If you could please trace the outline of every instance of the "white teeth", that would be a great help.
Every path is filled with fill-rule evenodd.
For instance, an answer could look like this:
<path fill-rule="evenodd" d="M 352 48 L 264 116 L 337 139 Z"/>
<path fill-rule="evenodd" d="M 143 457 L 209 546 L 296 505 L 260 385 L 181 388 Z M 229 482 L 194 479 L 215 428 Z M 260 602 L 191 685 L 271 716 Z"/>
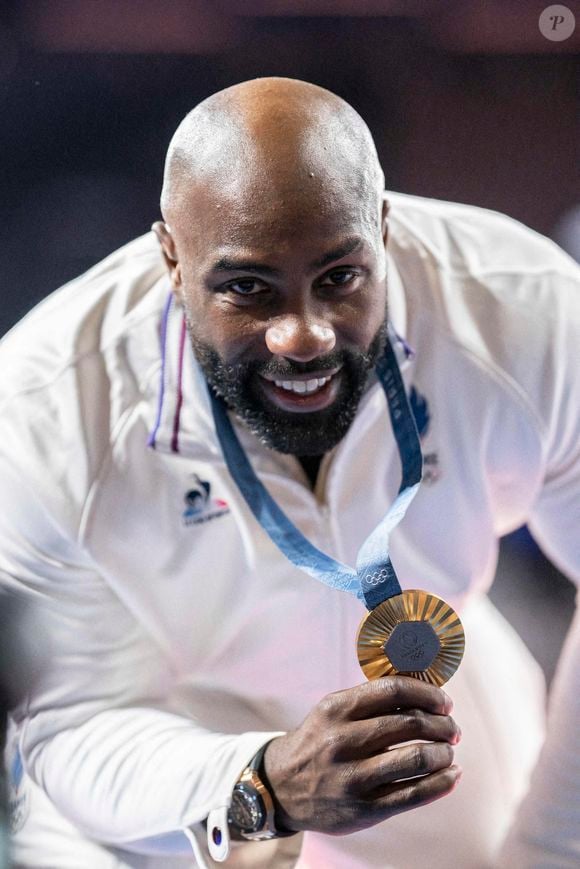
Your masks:
<path fill-rule="evenodd" d="M 312 393 L 316 391 L 326 384 L 332 377 L 325 377 L 303 381 L 281 381 L 275 380 L 274 382 L 277 387 L 300 394 L 308 393 Z"/>

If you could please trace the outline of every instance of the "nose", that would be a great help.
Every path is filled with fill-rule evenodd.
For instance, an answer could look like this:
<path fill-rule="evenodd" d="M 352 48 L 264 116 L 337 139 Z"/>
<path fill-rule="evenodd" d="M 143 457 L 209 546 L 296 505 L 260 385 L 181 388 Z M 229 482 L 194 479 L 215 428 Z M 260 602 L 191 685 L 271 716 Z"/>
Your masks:
<path fill-rule="evenodd" d="M 277 321 L 267 328 L 265 338 L 267 348 L 272 354 L 286 357 L 295 361 L 307 362 L 333 350 L 336 343 L 336 336 L 334 330 L 326 324 L 315 322 L 308 322 L 297 316 L 293 315 Z"/>

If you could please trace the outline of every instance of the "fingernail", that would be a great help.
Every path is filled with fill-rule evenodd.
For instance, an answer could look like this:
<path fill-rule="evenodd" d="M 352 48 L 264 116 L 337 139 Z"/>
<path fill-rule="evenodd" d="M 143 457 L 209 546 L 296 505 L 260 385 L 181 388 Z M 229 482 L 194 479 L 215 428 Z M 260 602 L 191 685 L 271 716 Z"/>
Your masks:
<path fill-rule="evenodd" d="M 444 694 L 444 709 L 447 714 L 451 713 L 453 710 L 453 702 L 451 698 L 445 692 L 441 692 Z"/>
<path fill-rule="evenodd" d="M 453 764 L 450 768 L 455 773 L 456 781 L 460 779 L 463 773 L 463 771 L 461 767 L 457 765 Z"/>
<path fill-rule="evenodd" d="M 451 741 L 452 745 L 456 745 L 461 741 L 462 737 L 462 732 L 460 728 L 456 725 L 456 732 L 453 737 Z"/>

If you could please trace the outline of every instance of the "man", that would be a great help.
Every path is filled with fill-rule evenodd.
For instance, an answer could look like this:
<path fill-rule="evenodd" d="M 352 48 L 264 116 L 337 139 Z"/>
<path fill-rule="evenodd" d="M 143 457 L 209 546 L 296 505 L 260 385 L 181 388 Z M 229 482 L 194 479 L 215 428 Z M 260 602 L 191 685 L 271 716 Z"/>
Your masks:
<path fill-rule="evenodd" d="M 3 341 L 0 569 L 5 584 L 44 599 L 53 652 L 45 681 L 14 714 L 7 754 L 19 810 L 14 838 L 16 864 L 28 867 L 167 867 L 197 865 L 332 867 L 572 867 L 579 859 L 578 631 L 572 631 L 556 679 L 550 724 L 543 748 L 543 694 L 537 666 L 484 596 L 494 574 L 498 537 L 527 520 L 550 556 L 574 578 L 580 577 L 579 272 L 557 247 L 508 219 L 479 209 L 394 194 L 384 201 L 383 178 L 369 131 L 356 113 L 339 98 L 315 86 L 286 79 L 260 79 L 227 89 L 200 104 L 181 124 L 169 148 L 157 235 L 138 239 L 44 302 Z M 355 634 L 365 610 L 355 598 L 317 582 L 286 558 L 253 515 L 224 460 L 209 395 L 220 396 L 258 479 L 292 522 L 319 549 L 352 566 L 366 537 L 389 509 L 400 483 L 400 465 L 382 391 L 373 371 L 388 343 L 395 351 L 422 437 L 425 482 L 391 540 L 390 553 L 403 585 L 439 594 L 460 611 L 467 637 L 465 659 L 445 691 L 403 675 L 365 682 L 356 657 Z"/>

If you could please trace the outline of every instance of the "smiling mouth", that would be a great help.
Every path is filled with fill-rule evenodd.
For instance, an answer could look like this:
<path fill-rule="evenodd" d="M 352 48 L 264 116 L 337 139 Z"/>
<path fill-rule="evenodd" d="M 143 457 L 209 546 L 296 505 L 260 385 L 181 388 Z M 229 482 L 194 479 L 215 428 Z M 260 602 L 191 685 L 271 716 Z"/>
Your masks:
<path fill-rule="evenodd" d="M 316 376 L 308 375 L 286 379 L 277 379 L 261 376 L 263 387 L 270 400 L 281 409 L 288 411 L 301 412 L 311 412 L 324 409 L 332 404 L 337 397 L 341 379 L 340 374 L 341 368 L 326 372 L 312 372 Z"/>
<path fill-rule="evenodd" d="M 316 392 L 331 380 L 331 376 L 319 378 L 313 378 L 306 381 L 302 380 L 273 380 L 275 386 L 286 391 L 298 394 L 312 394 Z"/>

